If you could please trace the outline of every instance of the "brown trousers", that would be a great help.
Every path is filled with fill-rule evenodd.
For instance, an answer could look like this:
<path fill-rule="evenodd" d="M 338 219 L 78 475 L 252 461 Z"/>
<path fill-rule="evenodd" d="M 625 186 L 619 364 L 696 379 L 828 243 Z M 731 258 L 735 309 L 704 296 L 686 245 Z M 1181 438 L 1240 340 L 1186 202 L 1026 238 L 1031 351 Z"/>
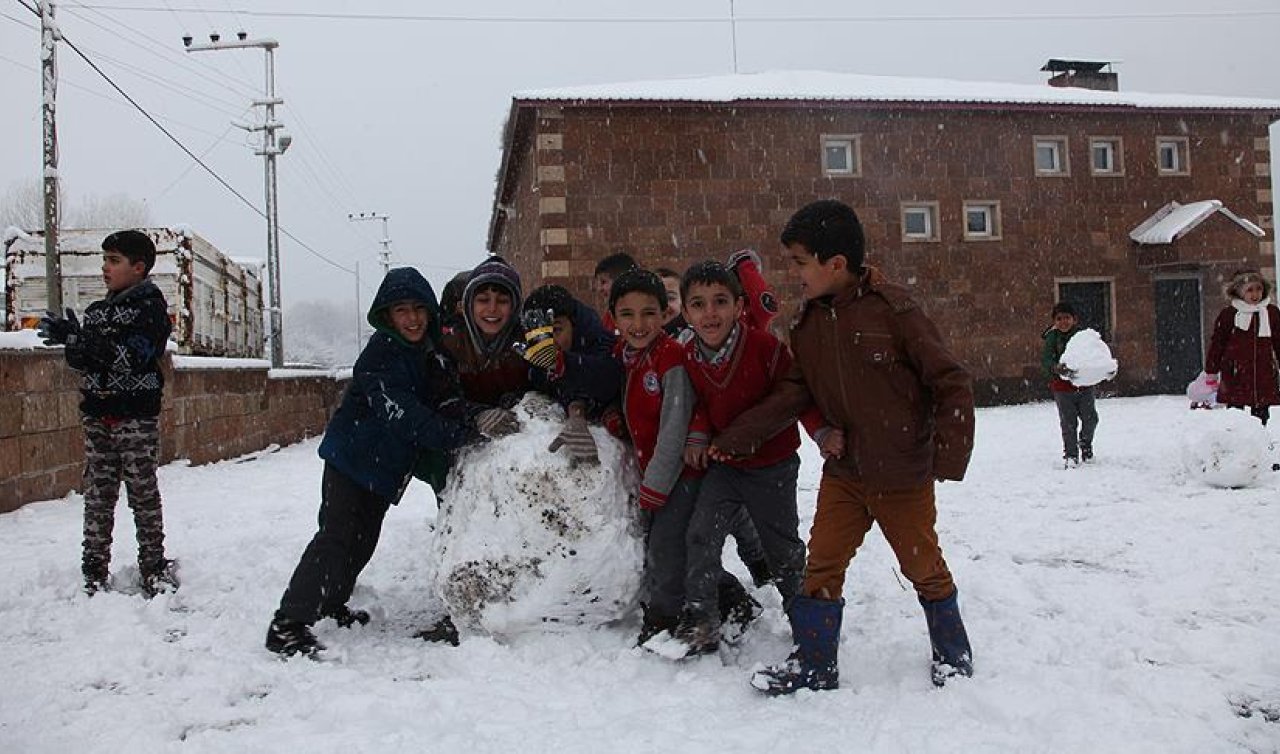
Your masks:
<path fill-rule="evenodd" d="M 912 582 L 920 598 L 929 601 L 946 599 L 954 593 L 955 585 L 942 554 L 935 529 L 936 517 L 934 486 L 932 482 L 923 487 L 891 491 L 871 491 L 859 482 L 824 475 L 821 480 L 813 526 L 810 533 L 806 579 L 802 590 L 806 596 L 832 600 L 841 599 L 846 570 L 873 523 L 877 523 L 895 554 L 902 574 Z"/>

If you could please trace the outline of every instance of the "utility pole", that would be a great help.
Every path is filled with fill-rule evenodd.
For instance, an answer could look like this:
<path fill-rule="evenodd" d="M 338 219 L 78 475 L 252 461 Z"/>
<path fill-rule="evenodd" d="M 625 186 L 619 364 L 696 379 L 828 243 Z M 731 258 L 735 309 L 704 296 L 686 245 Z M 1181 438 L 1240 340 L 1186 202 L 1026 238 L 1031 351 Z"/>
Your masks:
<path fill-rule="evenodd" d="M 390 251 L 391 241 L 388 227 L 389 215 L 382 213 L 366 213 L 362 212 L 357 214 L 353 213 L 348 213 L 348 220 L 353 221 L 381 220 L 383 237 L 379 242 L 382 247 L 379 256 L 383 268 L 384 278 L 390 267 Z"/>
<path fill-rule="evenodd" d="M 46 308 L 61 315 L 63 308 L 61 264 L 58 246 L 59 217 L 58 194 L 59 185 L 56 128 L 56 92 L 57 86 L 56 45 L 61 36 L 54 19 L 54 3 L 50 0 L 40 0 L 39 5 L 41 20 L 41 43 L 43 112 L 43 208 L 45 247 Z"/>
<path fill-rule="evenodd" d="M 269 281 L 269 306 L 271 363 L 274 368 L 282 367 L 284 361 L 280 273 L 276 158 L 287 150 L 292 140 L 288 134 L 281 134 L 278 140 L 275 132 L 284 126 L 275 117 L 275 107 L 284 103 L 275 93 L 274 72 L 274 51 L 279 46 L 276 40 L 267 38 L 251 40 L 242 30 L 235 40 L 222 41 L 217 33 L 210 34 L 210 43 L 193 44 L 190 36 L 183 36 L 184 48 L 189 52 L 252 48 L 265 50 L 265 98 L 252 100 L 252 105 L 264 107 L 264 122 L 257 125 L 233 124 L 250 132 L 262 131 L 262 146 L 254 152 L 264 158 L 267 232 L 267 262 Z"/>

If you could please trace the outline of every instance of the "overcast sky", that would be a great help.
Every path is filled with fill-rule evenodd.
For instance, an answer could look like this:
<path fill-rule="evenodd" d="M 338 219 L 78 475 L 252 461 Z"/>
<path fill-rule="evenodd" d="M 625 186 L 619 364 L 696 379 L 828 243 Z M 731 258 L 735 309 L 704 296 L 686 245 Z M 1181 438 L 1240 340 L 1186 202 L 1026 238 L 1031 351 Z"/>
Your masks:
<path fill-rule="evenodd" d="M 524 89 L 733 72 L 734 28 L 740 72 L 788 68 L 1029 83 L 1047 79 L 1038 69 L 1049 56 L 1117 59 L 1122 90 L 1280 97 L 1280 9 L 1273 0 L 1188 0 L 1052 3 L 1023 0 L 941 0 L 877 4 L 814 0 L 735 0 L 732 26 L 729 0 L 411 2 L 314 0 L 88 0 L 57 4 L 60 28 L 118 83 L 242 194 L 263 206 L 263 164 L 229 122 L 254 120 L 248 101 L 263 92 L 263 54 L 257 50 L 182 53 L 183 32 L 205 39 L 211 30 L 277 39 L 277 92 L 286 102 L 280 113 L 294 145 L 279 161 L 281 226 L 344 268 L 360 263 L 365 300 L 377 283 L 378 224 L 348 222 L 348 212 L 387 212 L 396 262 L 417 265 L 437 286 L 483 256 L 501 135 L 512 93 Z M 60 173 L 73 203 L 82 195 L 124 192 L 147 203 L 157 225 L 186 224 L 235 257 L 265 257 L 265 222 L 185 156 L 67 48 L 59 50 Z M 0 191 L 41 174 L 37 20 L 15 0 L 0 1 Z M 281 238 L 284 307 L 312 298 L 353 299 L 353 276 L 325 263 L 288 238 Z"/>

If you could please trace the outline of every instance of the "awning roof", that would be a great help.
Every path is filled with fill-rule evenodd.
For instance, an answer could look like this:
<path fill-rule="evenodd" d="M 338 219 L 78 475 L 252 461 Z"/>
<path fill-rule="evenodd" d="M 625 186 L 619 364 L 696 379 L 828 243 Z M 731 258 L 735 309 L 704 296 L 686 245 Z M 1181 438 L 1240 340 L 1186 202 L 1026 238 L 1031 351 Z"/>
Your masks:
<path fill-rule="evenodd" d="M 1265 231 L 1253 222 L 1240 217 L 1225 207 L 1221 201 L 1212 199 L 1183 204 L 1171 201 L 1130 232 L 1130 238 L 1137 243 L 1145 245 L 1169 244 L 1186 234 L 1215 213 L 1221 213 L 1250 233 L 1257 237 L 1265 237 Z"/>

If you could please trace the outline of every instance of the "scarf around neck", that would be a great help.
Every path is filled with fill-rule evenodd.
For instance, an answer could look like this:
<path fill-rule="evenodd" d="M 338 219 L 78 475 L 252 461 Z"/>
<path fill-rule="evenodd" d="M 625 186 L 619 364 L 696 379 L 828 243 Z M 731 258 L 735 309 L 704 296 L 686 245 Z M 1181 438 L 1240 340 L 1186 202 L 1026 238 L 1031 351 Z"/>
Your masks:
<path fill-rule="evenodd" d="M 1230 303 L 1236 311 L 1234 319 L 1235 327 L 1245 331 L 1249 329 L 1253 316 L 1257 313 L 1259 322 L 1257 337 L 1271 337 L 1270 319 L 1267 312 L 1267 308 L 1271 302 L 1269 296 L 1254 304 L 1249 304 L 1238 298 L 1233 298 Z"/>

